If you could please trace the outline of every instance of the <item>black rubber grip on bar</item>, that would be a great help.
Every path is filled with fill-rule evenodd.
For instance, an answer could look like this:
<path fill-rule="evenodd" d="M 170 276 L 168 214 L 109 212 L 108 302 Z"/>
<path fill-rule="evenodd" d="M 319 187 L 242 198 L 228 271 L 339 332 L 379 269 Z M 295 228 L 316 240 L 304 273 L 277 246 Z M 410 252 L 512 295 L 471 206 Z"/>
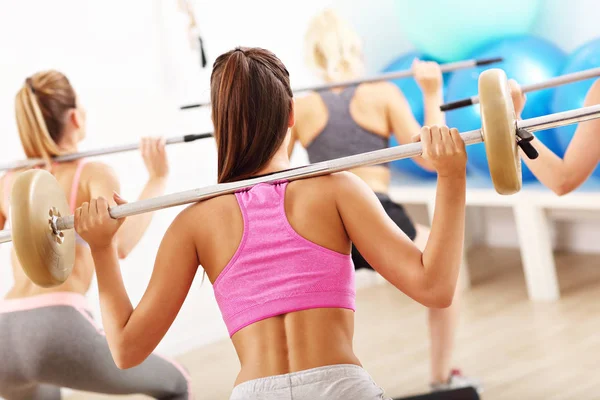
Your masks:
<path fill-rule="evenodd" d="M 481 66 L 493 64 L 498 63 L 503 61 L 503 58 L 501 57 L 496 57 L 494 58 L 488 58 L 484 59 L 476 60 L 476 66 Z"/>
<path fill-rule="evenodd" d="M 201 134 L 192 134 L 184 135 L 184 142 L 191 142 L 199 139 L 203 139 L 212 137 L 214 135 L 211 133 L 205 133 Z"/>
<path fill-rule="evenodd" d="M 185 105 L 180 107 L 180 110 L 185 110 L 190 109 L 199 108 L 203 106 L 204 105 L 200 103 L 198 104 L 193 104 Z"/>
<path fill-rule="evenodd" d="M 528 158 L 532 160 L 536 159 L 539 155 L 539 154 L 530 141 L 529 141 L 522 140 L 517 142 L 517 143 L 521 148 Z"/>
<path fill-rule="evenodd" d="M 460 100 L 444 104 L 440 106 L 441 111 L 448 111 L 468 106 L 473 105 L 473 102 L 471 98 L 467 98 L 467 99 Z"/>

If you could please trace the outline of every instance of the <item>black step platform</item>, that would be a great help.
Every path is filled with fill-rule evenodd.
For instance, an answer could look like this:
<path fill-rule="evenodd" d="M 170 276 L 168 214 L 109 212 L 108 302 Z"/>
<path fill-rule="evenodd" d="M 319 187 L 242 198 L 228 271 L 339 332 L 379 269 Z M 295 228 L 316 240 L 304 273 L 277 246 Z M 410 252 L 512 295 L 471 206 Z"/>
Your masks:
<path fill-rule="evenodd" d="M 396 398 L 393 400 L 481 400 L 476 390 L 472 387 L 468 387 L 466 388 L 436 392 L 420 395 L 408 397 Z"/>

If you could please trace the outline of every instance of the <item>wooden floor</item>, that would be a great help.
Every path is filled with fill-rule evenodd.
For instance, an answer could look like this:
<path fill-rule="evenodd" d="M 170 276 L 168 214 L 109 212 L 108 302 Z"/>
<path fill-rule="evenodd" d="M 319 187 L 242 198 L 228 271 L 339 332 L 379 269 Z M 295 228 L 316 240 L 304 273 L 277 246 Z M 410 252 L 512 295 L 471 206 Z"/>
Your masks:
<path fill-rule="evenodd" d="M 600 255 L 557 254 L 557 261 L 562 297 L 559 302 L 534 304 L 528 300 L 518 250 L 491 249 L 479 248 L 471 251 L 469 257 L 473 287 L 464 294 L 462 317 L 457 339 L 456 364 L 467 374 L 476 376 L 482 380 L 485 390 L 481 397 L 485 400 L 518 400 L 600 399 Z M 362 363 L 388 396 L 397 397 L 421 392 L 427 389 L 428 375 L 428 344 L 424 309 L 386 283 L 378 286 L 359 289 L 357 298 L 355 350 Z M 190 370 L 197 399 L 227 399 L 239 366 L 230 341 L 223 341 L 191 352 L 178 359 Z M 121 397 L 78 394 L 68 397 L 72 399 L 115 399 Z M 145 397 L 133 396 L 128 399 L 141 399 Z"/>

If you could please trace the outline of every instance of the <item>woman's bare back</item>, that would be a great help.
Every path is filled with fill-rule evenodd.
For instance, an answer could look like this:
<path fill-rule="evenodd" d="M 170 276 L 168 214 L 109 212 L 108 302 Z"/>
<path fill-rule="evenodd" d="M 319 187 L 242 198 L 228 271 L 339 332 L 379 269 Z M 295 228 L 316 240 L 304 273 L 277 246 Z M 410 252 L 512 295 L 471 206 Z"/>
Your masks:
<path fill-rule="evenodd" d="M 392 130 L 387 115 L 387 100 L 385 95 L 389 88 L 390 83 L 384 82 L 362 84 L 358 86 L 350 104 L 350 114 L 355 123 L 364 129 L 374 134 L 389 139 Z M 296 100 L 296 111 L 298 116 L 296 121 L 295 132 L 296 138 L 304 148 L 308 147 L 325 128 L 330 117 L 327 107 L 318 93 L 313 92 Z M 351 171 L 360 177 L 376 192 L 387 192 L 390 180 L 390 174 L 389 169 L 381 166 L 360 167 Z"/>
<path fill-rule="evenodd" d="M 360 364 L 353 352 L 352 343 L 354 328 L 354 312 L 346 309 L 332 308 L 317 308 L 268 318 L 245 327 L 233 335 L 232 339 L 242 366 L 236 384 L 252 379 L 308 369 L 324 365 L 341 364 Z M 350 254 L 350 242 L 336 207 L 334 176 L 326 176 L 292 182 L 288 185 L 285 196 L 285 207 L 287 219 L 295 231 L 306 239 L 330 250 L 344 254 Z M 242 239 L 244 224 L 235 196 L 230 195 L 216 198 L 192 207 L 190 215 L 185 217 L 193 224 L 219 228 L 197 230 L 195 241 L 201 264 L 204 268 L 210 281 L 214 283 L 236 251 Z M 202 212 L 206 208 L 210 208 L 210 213 Z"/>

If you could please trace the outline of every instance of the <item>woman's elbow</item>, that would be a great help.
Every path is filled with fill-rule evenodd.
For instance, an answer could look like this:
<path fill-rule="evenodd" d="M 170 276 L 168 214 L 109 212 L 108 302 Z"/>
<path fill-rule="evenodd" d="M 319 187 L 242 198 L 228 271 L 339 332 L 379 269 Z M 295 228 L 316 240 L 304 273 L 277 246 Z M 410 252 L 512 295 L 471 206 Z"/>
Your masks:
<path fill-rule="evenodd" d="M 559 196 L 563 196 L 572 192 L 582 185 L 588 177 L 592 172 L 591 170 L 588 175 L 579 174 L 572 171 L 566 170 L 554 175 L 559 175 L 558 179 L 555 178 L 552 185 L 548 185 L 555 194 Z"/>
<path fill-rule="evenodd" d="M 126 358 L 119 356 L 118 357 L 114 355 L 113 354 L 113 359 L 115 363 L 115 364 L 120 370 L 124 370 L 132 368 L 137 365 L 139 365 L 132 362 Z"/>
<path fill-rule="evenodd" d="M 455 285 L 445 284 L 439 284 L 441 285 L 430 286 L 426 289 L 425 289 L 422 297 L 420 303 L 429 308 L 447 308 L 451 306 L 453 301 L 455 289 Z"/>
<path fill-rule="evenodd" d="M 127 232 L 119 231 L 116 237 L 117 249 L 117 255 L 120 260 L 126 259 L 131 252 L 134 248 L 136 244 L 132 239 L 124 234 Z"/>
<path fill-rule="evenodd" d="M 142 363 L 143 359 L 138 361 L 132 358 L 120 356 L 113 356 L 113 359 L 116 365 L 119 369 L 124 370 L 132 368 L 137 366 Z"/>
<path fill-rule="evenodd" d="M 126 258 L 130 253 L 132 249 L 132 248 L 123 244 L 122 243 L 120 241 L 117 247 L 117 255 L 120 260 L 122 260 Z"/>
<path fill-rule="evenodd" d="M 427 307 L 430 308 L 447 308 L 451 306 L 453 301 L 454 293 L 442 293 L 435 295 L 431 302 L 431 304 Z"/>
<path fill-rule="evenodd" d="M 118 348 L 111 350 L 112 356 L 116 366 L 122 370 L 129 369 L 137 366 L 143 362 L 146 358 L 138 351 L 133 350 L 137 346 L 118 346 Z"/>
<path fill-rule="evenodd" d="M 576 186 L 569 182 L 563 182 L 558 185 L 552 189 L 555 194 L 559 196 L 563 196 L 570 193 L 574 190 L 575 190 Z"/>

